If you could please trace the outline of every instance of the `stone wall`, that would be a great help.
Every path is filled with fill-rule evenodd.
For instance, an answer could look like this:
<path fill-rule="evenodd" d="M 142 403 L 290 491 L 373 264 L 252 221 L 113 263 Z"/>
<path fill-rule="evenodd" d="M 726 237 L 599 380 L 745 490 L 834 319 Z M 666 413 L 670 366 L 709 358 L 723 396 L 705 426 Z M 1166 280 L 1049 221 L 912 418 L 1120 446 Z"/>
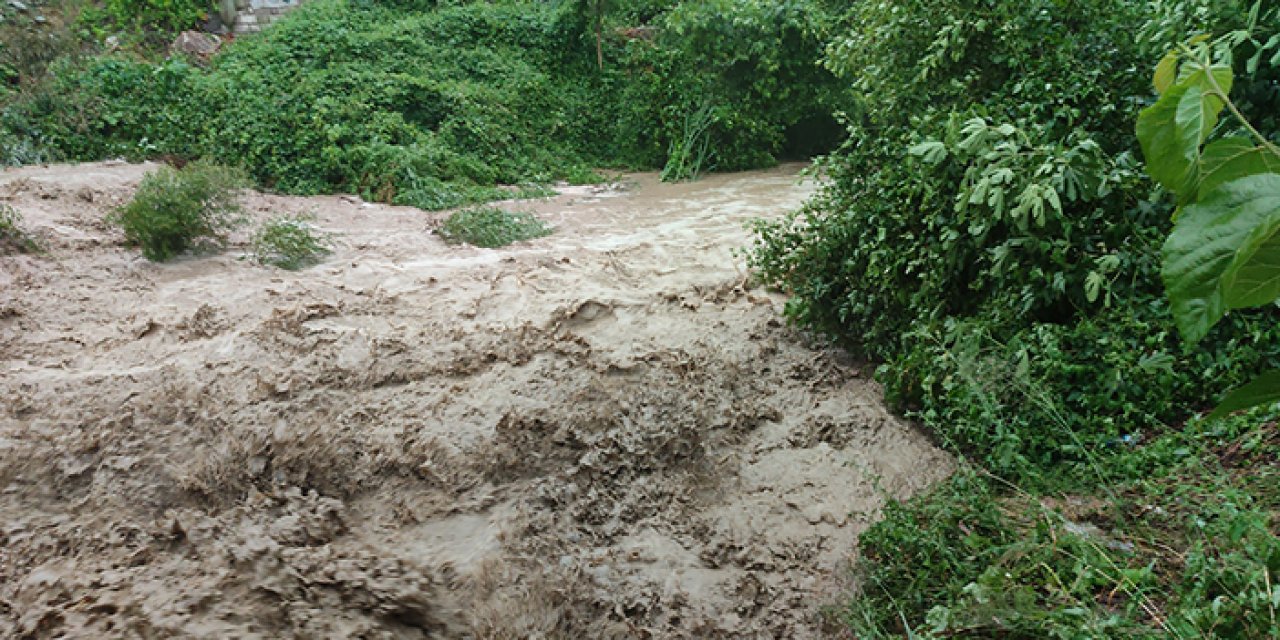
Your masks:
<path fill-rule="evenodd" d="M 305 0 L 222 0 L 220 8 L 224 24 L 230 23 L 230 30 L 237 34 L 244 34 L 257 32 L 271 23 L 290 10 L 300 5 Z"/>

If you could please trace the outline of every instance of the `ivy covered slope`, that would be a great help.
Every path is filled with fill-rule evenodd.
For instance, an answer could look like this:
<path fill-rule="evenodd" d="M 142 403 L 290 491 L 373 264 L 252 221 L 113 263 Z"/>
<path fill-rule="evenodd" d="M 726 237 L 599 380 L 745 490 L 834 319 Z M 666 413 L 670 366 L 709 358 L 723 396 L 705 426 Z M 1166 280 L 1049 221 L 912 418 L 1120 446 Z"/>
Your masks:
<path fill-rule="evenodd" d="M 697 132 L 704 168 L 737 169 L 769 165 L 782 156 L 830 148 L 842 133 L 830 115 L 841 87 L 832 74 L 816 65 L 832 15 L 819 0 L 716 2 L 363 2 L 355 0 L 313 0 L 259 36 L 238 39 L 203 67 L 181 58 L 152 61 L 135 53 L 60 60 L 48 78 L 4 104 L 0 117 L 6 147 L 40 149 L 44 158 L 72 160 L 173 155 L 244 166 L 262 186 L 292 193 L 356 191 L 371 199 L 436 208 L 507 196 L 497 185 L 595 180 L 591 167 L 662 167 L 678 141 L 688 140 L 690 117 L 701 112 L 707 124 Z"/>
<path fill-rule="evenodd" d="M 847 107 L 848 142 L 823 162 L 832 184 L 805 210 L 785 222 L 761 225 L 753 262 L 766 280 L 793 293 L 788 313 L 796 320 L 883 362 L 878 373 L 892 399 L 966 460 L 951 484 L 910 503 L 895 506 L 863 537 L 862 591 L 841 614 L 859 637 L 1265 638 L 1277 636 L 1280 504 L 1280 439 L 1267 412 L 1214 420 L 1204 417 L 1226 394 L 1280 362 L 1280 328 L 1268 288 L 1234 298 L 1232 283 L 1263 280 L 1223 263 L 1187 281 L 1177 269 L 1180 247 L 1205 248 L 1204 224 L 1249 201 L 1248 246 L 1270 249 L 1273 210 L 1250 184 L 1193 205 L 1179 185 L 1194 164 L 1207 172 L 1227 161 L 1270 172 L 1253 150 L 1275 144 L 1280 128 L 1280 8 L 1264 2 L 1190 0 L 1054 2 L 916 1 L 857 3 L 834 38 L 824 64 L 859 93 Z M 1232 107 L 1247 118 L 1220 116 L 1227 103 L 1194 78 L 1196 55 L 1232 78 Z M 1149 107 L 1171 119 L 1172 139 L 1143 155 L 1139 113 Z M 1166 111 L 1167 104 L 1194 90 L 1202 97 Z M 1201 310 L 1190 334 L 1188 304 Z M 1235 252 L 1222 247 L 1200 266 Z M 1149 70 L 1162 60 L 1155 88 Z M 1240 259 L 1264 270 L 1272 263 Z"/>

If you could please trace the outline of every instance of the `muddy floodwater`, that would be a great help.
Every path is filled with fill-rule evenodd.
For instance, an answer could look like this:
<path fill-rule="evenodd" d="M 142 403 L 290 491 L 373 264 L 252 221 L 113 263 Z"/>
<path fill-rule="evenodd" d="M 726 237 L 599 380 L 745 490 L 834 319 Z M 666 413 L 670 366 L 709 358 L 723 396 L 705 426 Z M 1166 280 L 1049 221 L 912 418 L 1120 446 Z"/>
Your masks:
<path fill-rule="evenodd" d="M 784 215 L 814 192 L 793 166 L 666 186 L 651 175 L 629 176 L 619 188 L 575 187 L 550 200 L 510 206 L 536 212 L 557 229 L 548 237 L 498 250 L 446 245 L 430 231 L 442 215 L 337 196 L 312 198 L 249 194 L 244 201 L 251 219 L 306 213 L 335 238 L 336 252 L 320 265 L 295 273 L 260 266 L 245 259 L 246 237 L 237 235 L 226 252 L 159 265 L 144 261 L 103 218 L 131 195 L 149 165 L 103 164 L 27 168 L 0 172 L 0 202 L 17 208 L 48 254 L 0 256 L 0 638 L 825 638 L 823 609 L 847 593 L 858 534 L 874 521 L 887 496 L 906 497 L 947 475 L 951 462 L 911 426 L 888 414 L 867 368 L 788 329 L 780 316 L 784 297 L 753 285 L 736 250 L 750 243 L 747 220 Z"/>

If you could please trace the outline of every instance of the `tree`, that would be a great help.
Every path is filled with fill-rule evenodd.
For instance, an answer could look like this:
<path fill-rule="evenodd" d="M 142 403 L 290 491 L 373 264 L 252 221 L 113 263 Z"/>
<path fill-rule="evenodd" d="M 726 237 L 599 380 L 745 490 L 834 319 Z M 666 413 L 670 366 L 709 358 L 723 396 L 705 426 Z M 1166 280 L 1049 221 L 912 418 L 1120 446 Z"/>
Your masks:
<path fill-rule="evenodd" d="M 590 20 L 594 31 L 597 57 L 598 68 L 603 71 L 603 32 L 605 15 L 612 7 L 612 0 L 578 0 L 575 4 L 576 12 Z"/>

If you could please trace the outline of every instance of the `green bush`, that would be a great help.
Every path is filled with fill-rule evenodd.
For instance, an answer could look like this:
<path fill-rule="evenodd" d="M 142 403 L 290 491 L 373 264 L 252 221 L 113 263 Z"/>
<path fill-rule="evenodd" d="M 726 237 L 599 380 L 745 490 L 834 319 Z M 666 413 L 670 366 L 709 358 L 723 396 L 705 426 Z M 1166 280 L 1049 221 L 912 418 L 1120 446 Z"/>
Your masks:
<path fill-rule="evenodd" d="M 849 113 L 849 142 L 824 162 L 833 185 L 793 220 L 763 226 L 755 263 L 765 276 L 796 294 L 789 311 L 797 319 L 857 343 L 874 356 L 889 357 L 898 352 L 904 333 L 918 323 L 989 312 L 1005 323 L 1069 320 L 1079 309 L 1100 309 L 1107 295 L 1122 296 L 1132 279 L 1114 276 L 1139 270 L 1139 284 L 1158 287 L 1157 263 L 1147 257 L 1168 227 L 1167 211 L 1157 207 L 1133 208 L 1132 194 L 1146 188 L 1133 160 L 1132 117 L 1120 107 L 1145 91 L 1145 79 L 1110 72 L 1138 64 L 1131 31 L 1139 16 L 1135 3 L 1105 0 L 1064 4 L 1050 0 L 1018 4 L 950 0 L 945 2 L 863 3 L 854 10 L 849 33 L 835 39 L 826 64 L 862 91 Z"/>
<path fill-rule="evenodd" d="M 238 197 L 248 181 L 241 171 L 197 161 L 179 170 L 163 166 L 144 177 L 131 201 L 115 212 L 111 219 L 124 230 L 127 241 L 141 247 L 144 256 L 153 261 L 165 261 L 187 250 L 220 247 L 227 233 L 240 223 Z"/>
<path fill-rule="evenodd" d="M 474 199 L 470 192 L 500 183 L 519 183 L 541 174 L 550 179 L 573 153 L 553 139 L 556 92 L 528 46 L 538 43 L 551 15 L 544 7 L 480 6 L 451 7 L 429 12 L 402 12 L 379 8 L 353 9 L 340 2 L 318 2 L 301 8 L 257 38 L 243 39 L 218 59 L 207 81 L 208 100 L 222 106 L 205 147 L 222 158 L 243 158 L 260 182 L 274 189 L 305 194 L 343 189 L 361 192 L 368 199 L 441 208 Z M 489 31 L 505 32 L 501 43 L 482 40 Z"/>
<path fill-rule="evenodd" d="M 804 157 L 832 149 L 844 135 L 833 115 L 848 94 L 833 74 L 815 63 L 839 14 L 824 2 L 737 1 L 717 0 L 713 2 L 679 2 L 654 19 L 654 37 L 629 41 L 619 62 L 628 74 L 617 83 L 623 109 L 612 109 L 617 123 L 610 126 L 629 142 L 619 146 L 621 152 L 643 166 L 666 166 L 670 175 L 682 174 L 690 155 L 704 160 L 702 168 L 726 171 L 770 166 L 780 157 Z"/>
<path fill-rule="evenodd" d="M 255 232 L 251 242 L 254 259 L 259 263 L 276 266 L 288 270 L 295 270 L 316 264 L 332 252 L 330 238 L 315 227 L 309 218 L 284 216 L 268 221 Z"/>
<path fill-rule="evenodd" d="M 0 204 L 0 255 L 11 253 L 37 253 L 41 251 L 41 244 L 29 233 L 22 228 L 23 218 L 15 209 L 8 205 Z"/>
<path fill-rule="evenodd" d="M 1280 364 L 1280 330 L 1271 314 L 1234 314 L 1210 336 L 1215 348 L 1207 350 L 1189 347 L 1180 341 L 1162 297 L 1116 305 L 1070 323 L 1034 323 L 998 337 L 996 328 L 985 319 L 951 320 L 938 327 L 923 327 L 908 335 L 913 347 L 879 369 L 889 397 L 915 408 L 909 412 L 930 426 L 941 438 L 982 466 L 1031 489 L 1050 490 L 1065 486 L 1094 489 L 1111 482 L 1118 471 L 1099 475 L 1095 465 L 1102 460 L 1110 470 L 1117 442 L 1160 432 L 1196 412 L 1211 407 L 1218 395 L 1250 378 L 1257 371 Z"/>
<path fill-rule="evenodd" d="M 514 213 L 491 207 L 476 207 L 456 212 L 449 216 L 436 231 L 448 243 L 466 243 L 485 248 L 497 248 L 521 241 L 547 236 L 552 232 L 551 227 L 531 214 L 520 212 Z"/>

